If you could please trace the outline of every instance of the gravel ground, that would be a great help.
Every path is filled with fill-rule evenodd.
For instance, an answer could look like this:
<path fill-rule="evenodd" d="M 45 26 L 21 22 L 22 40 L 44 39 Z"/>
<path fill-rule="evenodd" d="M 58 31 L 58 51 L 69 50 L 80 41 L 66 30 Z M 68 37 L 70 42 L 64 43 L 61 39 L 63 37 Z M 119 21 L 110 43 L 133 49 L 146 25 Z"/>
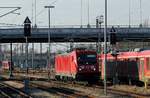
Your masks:
<path fill-rule="evenodd" d="M 31 88 L 30 86 L 29 91 L 29 92 L 31 95 L 32 96 L 35 98 L 62 98 L 59 96 L 57 96 L 48 92 L 40 90 L 41 89 Z M 4 81 L 4 83 L 5 83 L 16 88 L 24 90 L 22 89 L 24 89 L 24 85 L 20 83 L 18 83 L 14 81 Z"/>
<path fill-rule="evenodd" d="M 76 87 L 72 85 L 73 86 L 69 85 L 71 86 L 65 85 L 58 85 L 57 83 L 57 85 L 51 82 L 38 81 L 34 81 L 32 82 L 37 83 L 41 85 L 42 83 L 42 85 L 46 85 L 52 87 L 56 87 L 60 88 L 62 87 L 71 89 L 79 91 L 91 96 L 93 96 L 95 98 L 131 98 L 129 97 L 125 97 L 119 96 L 108 94 L 108 96 L 105 96 L 103 93 L 103 89 L 94 88 L 90 87 L 81 87 L 83 86 L 79 87 Z M 54 94 L 44 91 L 43 91 L 39 89 L 31 88 L 31 86 L 29 90 L 31 95 L 35 98 L 63 98 L 59 96 L 57 96 Z M 15 81 L 5 81 L 3 82 L 19 89 L 23 89 L 24 87 L 24 85 L 20 83 L 16 83 Z M 127 87 L 125 86 L 117 86 L 121 88 L 119 89 Z M 134 90 L 134 87 L 133 88 Z"/>
<path fill-rule="evenodd" d="M 134 86 L 124 85 L 116 85 L 109 88 L 116 88 L 120 90 L 126 91 L 139 93 L 144 94 L 150 94 L 150 89 L 146 89 L 143 87 Z"/>
<path fill-rule="evenodd" d="M 42 85 L 40 84 L 44 85 L 49 86 L 53 87 L 51 86 L 55 87 L 62 88 L 60 87 L 72 89 L 78 91 L 85 93 L 87 95 L 93 96 L 95 98 L 126 98 L 128 97 L 123 97 L 109 94 L 106 96 L 105 96 L 103 92 L 105 91 L 102 89 L 95 88 L 89 87 L 81 87 L 83 86 L 79 87 L 76 87 L 72 85 L 72 86 L 65 85 L 61 85 L 55 84 L 51 82 L 46 82 L 40 81 L 36 82 L 38 81 L 33 81 L 33 83 L 36 83 Z"/>
<path fill-rule="evenodd" d="M 32 96 L 35 98 L 60 98 L 62 97 L 58 96 L 51 94 L 48 92 L 40 90 L 41 89 L 30 88 L 31 97 Z"/>
<path fill-rule="evenodd" d="M 39 83 L 41 83 L 45 85 L 51 85 L 55 86 L 64 87 L 71 89 L 72 89 L 83 92 L 84 93 L 88 95 L 92 95 L 96 97 L 94 98 L 102 98 L 100 97 L 104 98 L 107 96 L 104 96 L 103 91 L 103 89 L 99 89 L 90 87 L 82 87 L 84 88 L 80 87 L 77 87 L 73 86 L 73 85 L 68 87 L 67 85 L 56 85 L 52 83 L 48 82 L 42 82 L 44 81 L 40 82 L 39 80 Z M 150 94 L 150 89 L 145 90 L 144 87 L 135 86 L 123 85 L 114 85 L 116 86 L 112 86 L 109 88 L 114 88 L 114 87 L 120 90 L 129 91 L 139 93 L 146 94 Z M 21 85 L 18 85 L 13 82 L 9 81 L 7 81 L 5 82 L 11 85 L 11 86 L 15 85 L 15 86 L 17 85 L 17 87 L 21 88 L 24 86 L 20 84 Z M 44 76 L 39 75 L 38 77 L 40 78 L 42 77 L 47 78 L 47 74 L 42 75 Z M 113 98 L 112 96 L 114 95 L 110 95 L 106 97 Z M 35 76 L 36 78 L 37 74 L 35 74 L 31 76 Z M 59 97 L 55 97 L 53 98 L 58 98 Z M 125 97 L 120 97 L 123 98 L 127 98 Z M 116 96 L 114 97 L 115 98 L 116 98 Z M 121 98 L 119 97 L 118 97 L 117 98 Z M 21 75 L 23 75 L 22 73 Z M 46 95 L 45 93 L 44 95 Z M 54 97 L 50 97 L 52 98 Z M 112 97 L 109 97 L 110 96 Z"/>

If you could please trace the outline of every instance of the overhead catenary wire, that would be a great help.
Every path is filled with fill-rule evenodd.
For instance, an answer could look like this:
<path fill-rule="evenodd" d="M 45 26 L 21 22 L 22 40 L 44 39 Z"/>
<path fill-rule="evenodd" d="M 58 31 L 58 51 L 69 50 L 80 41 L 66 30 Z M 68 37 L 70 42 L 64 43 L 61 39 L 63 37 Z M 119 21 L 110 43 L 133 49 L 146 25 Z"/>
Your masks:
<path fill-rule="evenodd" d="M 7 12 L 7 13 L 0 15 L 0 18 L 10 14 L 10 13 L 14 13 L 16 11 L 21 9 L 21 7 L 0 7 L 0 8 L 5 9 L 9 9 L 10 8 L 14 10 L 12 10 Z"/>

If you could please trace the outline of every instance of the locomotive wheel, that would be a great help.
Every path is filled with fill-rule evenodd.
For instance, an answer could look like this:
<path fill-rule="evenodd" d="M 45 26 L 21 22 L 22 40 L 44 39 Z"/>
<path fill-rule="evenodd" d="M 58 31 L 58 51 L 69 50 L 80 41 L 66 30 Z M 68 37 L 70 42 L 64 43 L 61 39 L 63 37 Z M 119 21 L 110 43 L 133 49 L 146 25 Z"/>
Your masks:
<path fill-rule="evenodd" d="M 129 80 L 129 85 L 130 85 L 134 84 L 132 80 L 130 78 Z"/>
<path fill-rule="evenodd" d="M 68 77 L 69 82 L 70 81 L 73 81 L 73 78 L 72 77 Z"/>
<path fill-rule="evenodd" d="M 59 75 L 57 75 L 56 74 L 55 79 L 59 81 L 60 80 L 61 80 Z"/>
<path fill-rule="evenodd" d="M 66 82 L 67 80 L 67 76 L 63 76 L 63 81 Z"/>
<path fill-rule="evenodd" d="M 143 87 L 144 85 L 144 83 L 140 81 L 138 81 L 137 84 L 138 86 Z"/>

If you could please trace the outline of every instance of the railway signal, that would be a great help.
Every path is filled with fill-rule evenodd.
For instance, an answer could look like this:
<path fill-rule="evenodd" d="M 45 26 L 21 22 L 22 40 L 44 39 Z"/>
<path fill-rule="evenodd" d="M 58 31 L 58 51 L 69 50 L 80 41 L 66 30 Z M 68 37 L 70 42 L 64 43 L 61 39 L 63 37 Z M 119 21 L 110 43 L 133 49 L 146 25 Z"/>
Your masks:
<path fill-rule="evenodd" d="M 27 16 L 24 22 L 24 34 L 26 42 L 26 51 L 25 49 L 26 55 L 26 61 L 25 59 L 26 63 L 26 77 L 24 81 L 25 86 L 24 87 L 25 92 L 28 93 L 28 86 L 29 82 L 28 77 L 28 37 L 31 36 L 31 22 L 29 18 Z"/>
<path fill-rule="evenodd" d="M 31 36 L 31 22 L 29 18 L 27 16 L 24 22 L 24 36 L 26 37 Z"/>
<path fill-rule="evenodd" d="M 116 39 L 116 31 L 114 27 L 112 27 L 110 31 L 110 43 L 111 45 L 115 45 L 117 40 Z"/>

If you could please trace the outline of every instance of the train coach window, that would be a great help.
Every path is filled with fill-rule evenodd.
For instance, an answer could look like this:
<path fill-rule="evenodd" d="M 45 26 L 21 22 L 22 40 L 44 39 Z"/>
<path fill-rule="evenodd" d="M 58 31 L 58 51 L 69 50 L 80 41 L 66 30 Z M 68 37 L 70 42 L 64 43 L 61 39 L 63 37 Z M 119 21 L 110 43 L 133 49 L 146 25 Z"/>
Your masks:
<path fill-rule="evenodd" d="M 140 65 L 144 66 L 144 60 L 140 60 Z"/>
<path fill-rule="evenodd" d="M 150 58 L 147 58 L 147 70 L 150 70 Z"/>

